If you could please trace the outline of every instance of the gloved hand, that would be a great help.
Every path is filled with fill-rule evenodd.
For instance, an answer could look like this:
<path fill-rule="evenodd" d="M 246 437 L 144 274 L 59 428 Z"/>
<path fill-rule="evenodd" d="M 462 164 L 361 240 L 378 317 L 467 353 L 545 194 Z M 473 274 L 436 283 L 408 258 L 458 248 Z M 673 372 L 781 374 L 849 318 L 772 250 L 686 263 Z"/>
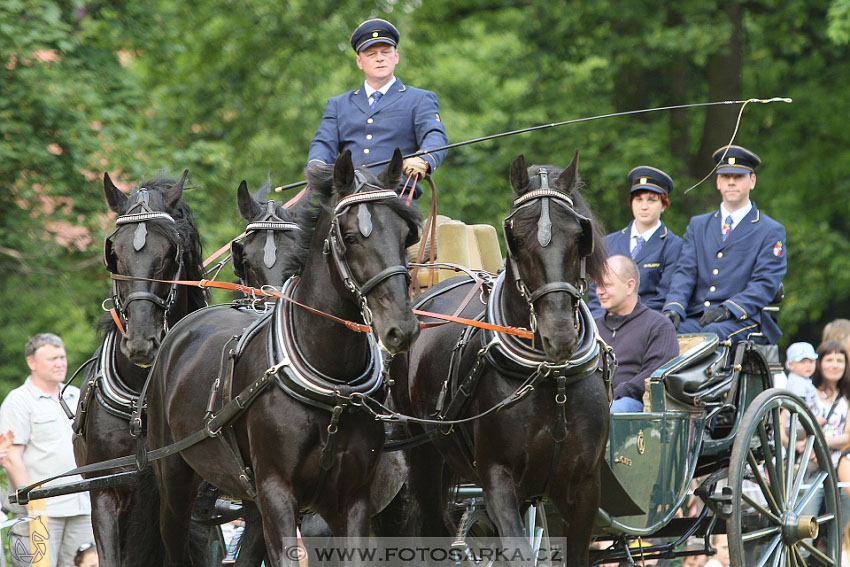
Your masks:
<path fill-rule="evenodd" d="M 727 320 L 733 318 L 731 313 L 725 306 L 721 305 L 720 306 L 714 307 L 704 312 L 699 321 L 699 325 L 703 327 L 711 323 Z"/>
<path fill-rule="evenodd" d="M 678 328 L 681 322 L 681 317 L 676 311 L 669 310 L 662 313 L 671 320 L 675 329 L 679 329 Z"/>
<path fill-rule="evenodd" d="M 410 177 L 415 177 L 417 181 L 424 178 L 428 172 L 428 162 L 423 158 L 418 156 L 405 159 L 403 162 L 403 170 L 404 174 Z"/>

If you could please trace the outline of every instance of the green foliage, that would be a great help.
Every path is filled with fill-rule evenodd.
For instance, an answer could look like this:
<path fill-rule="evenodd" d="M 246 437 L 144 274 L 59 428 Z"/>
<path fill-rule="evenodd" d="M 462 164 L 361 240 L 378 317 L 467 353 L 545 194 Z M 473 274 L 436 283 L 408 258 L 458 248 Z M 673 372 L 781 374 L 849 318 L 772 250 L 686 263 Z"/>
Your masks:
<path fill-rule="evenodd" d="M 133 184 L 162 168 L 175 174 L 188 167 L 193 187 L 187 194 L 208 253 L 220 247 L 244 228 L 235 204 L 235 190 L 242 178 L 257 189 L 270 173 L 275 186 L 300 180 L 310 142 L 328 97 L 357 87 L 362 80 L 347 40 L 351 31 L 365 17 L 389 17 L 401 31 L 399 77 L 407 83 L 437 91 L 451 143 L 534 125 L 623 111 L 724 98 L 791 96 L 794 104 L 748 105 L 735 141 L 756 150 L 764 159 L 753 200 L 788 229 L 789 270 L 780 322 L 788 339 L 796 335 L 816 342 L 820 326 L 850 302 L 850 196 L 847 174 L 850 105 L 844 96 L 850 73 L 846 64 L 850 34 L 850 0 L 708 2 L 688 0 L 663 6 L 648 3 L 449 0 L 291 1 L 281 5 L 261 0 L 103 2 L 6 0 L 0 6 L 0 265 L 3 274 L 0 319 L 10 336 L 0 349 L 0 393 L 19 382 L 25 370 L 21 350 L 28 335 L 50 329 L 65 337 L 72 366 L 85 360 L 97 342 L 92 329 L 109 284 L 99 261 L 101 241 L 110 228 L 99 180 L 106 169 L 119 182 Z M 718 206 L 712 177 L 685 193 L 711 171 L 710 151 L 731 137 L 739 106 L 711 110 L 703 108 L 599 120 L 503 138 L 452 150 L 436 175 L 440 212 L 470 222 L 500 223 L 511 197 L 507 174 L 510 161 L 521 152 L 529 162 L 565 166 L 578 148 L 586 193 L 599 218 L 610 231 L 630 220 L 625 193 L 625 174 L 637 164 L 657 165 L 672 174 L 677 185 L 665 221 L 681 235 L 690 217 Z M 721 71 L 740 67 L 730 78 Z M 233 277 L 228 268 L 218 278 Z"/>

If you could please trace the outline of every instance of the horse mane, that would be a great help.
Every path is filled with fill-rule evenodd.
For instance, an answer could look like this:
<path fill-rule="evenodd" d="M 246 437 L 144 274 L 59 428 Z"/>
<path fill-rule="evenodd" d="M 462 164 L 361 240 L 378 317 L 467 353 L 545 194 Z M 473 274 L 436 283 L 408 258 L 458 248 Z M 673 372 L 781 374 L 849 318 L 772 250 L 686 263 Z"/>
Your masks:
<path fill-rule="evenodd" d="M 131 191 L 127 202 L 129 207 L 133 201 L 132 197 L 141 188 L 147 189 L 151 195 L 151 208 L 168 213 L 175 221 L 174 225 L 163 219 L 153 219 L 145 222 L 147 227 L 168 239 L 172 244 L 181 246 L 184 272 L 180 279 L 198 281 L 204 278 L 203 258 L 201 240 L 189 206 L 181 197 L 173 208 L 168 205 L 162 195 L 179 180 L 167 176 L 161 171 L 149 180 L 143 180 Z M 187 286 L 188 308 L 190 312 L 206 306 L 208 295 L 207 290 L 194 286 Z"/>
<path fill-rule="evenodd" d="M 593 281 L 601 281 L 605 271 L 605 263 L 608 257 L 605 242 L 605 233 L 601 224 L 597 219 L 581 193 L 585 185 L 578 174 L 573 186 L 565 191 L 573 201 L 575 211 L 591 220 L 593 247 L 593 252 L 586 258 L 586 272 Z M 534 165 L 529 167 L 529 190 L 539 189 L 540 185 L 540 178 L 537 174 L 540 169 L 546 169 L 550 174 L 550 187 L 555 188 L 557 180 L 565 169 L 549 165 Z"/>
<path fill-rule="evenodd" d="M 332 209 L 331 202 L 334 192 L 334 164 L 318 164 L 309 166 L 305 171 L 305 177 L 307 181 L 307 190 L 304 196 L 308 204 L 300 208 L 295 220 L 301 229 L 297 238 L 292 255 L 288 259 L 284 269 L 293 273 L 300 271 L 306 261 L 319 218 L 323 212 L 330 214 Z M 420 212 L 416 206 L 407 205 L 405 199 L 400 198 L 380 201 L 382 205 L 386 206 L 405 221 L 417 235 L 421 229 L 422 218 Z M 381 187 L 381 183 L 374 174 L 364 168 L 358 170 L 363 174 L 369 184 Z"/>

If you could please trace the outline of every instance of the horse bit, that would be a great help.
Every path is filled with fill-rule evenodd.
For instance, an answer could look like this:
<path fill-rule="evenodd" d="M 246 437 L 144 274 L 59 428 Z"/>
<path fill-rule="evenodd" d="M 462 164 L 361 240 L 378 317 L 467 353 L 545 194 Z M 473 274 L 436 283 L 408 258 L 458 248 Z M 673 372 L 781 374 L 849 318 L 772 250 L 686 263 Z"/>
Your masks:
<path fill-rule="evenodd" d="M 370 326 L 372 322 L 372 312 L 368 306 L 366 297 L 374 288 L 385 280 L 397 275 L 403 275 L 408 285 L 411 277 L 407 266 L 398 265 L 386 268 L 361 285 L 356 281 L 345 257 L 346 250 L 340 225 L 340 217 L 347 212 L 349 208 L 356 205 L 359 232 L 365 237 L 369 237 L 372 231 L 371 214 L 364 203 L 389 199 L 399 199 L 398 195 L 395 191 L 383 189 L 368 182 L 360 171 L 355 170 L 355 192 L 341 199 L 334 207 L 329 234 L 324 243 L 323 254 L 330 254 L 346 288 L 356 296 L 364 322 Z M 364 187 L 374 188 L 375 190 L 363 191 Z"/>
<path fill-rule="evenodd" d="M 172 216 L 162 211 L 153 211 L 149 205 L 150 194 L 146 188 L 140 188 L 138 192 L 139 200 L 129 208 L 128 212 L 116 218 L 116 229 L 104 239 L 104 264 L 107 270 L 112 274 L 109 259 L 112 248 L 112 239 L 123 225 L 132 224 L 138 225 L 134 233 L 133 246 L 137 252 L 142 250 L 146 243 L 147 229 L 145 223 L 151 220 L 165 220 L 176 226 L 176 222 Z M 164 310 L 163 325 L 165 332 L 168 327 L 167 314 L 176 297 L 178 283 L 172 283 L 168 295 L 164 300 L 157 295 L 149 291 L 132 291 L 122 303 L 116 279 L 113 279 L 111 297 L 103 301 L 102 308 L 106 311 L 110 310 L 105 306 L 109 301 L 125 322 L 128 320 L 127 311 L 131 302 L 139 300 L 149 301 Z M 180 280 L 183 268 L 182 251 L 178 233 L 178 242 L 175 257 L 175 262 L 178 266 L 174 280 Z M 141 210 L 136 213 L 129 212 L 137 208 Z"/>
<path fill-rule="evenodd" d="M 555 292 L 565 292 L 570 295 L 573 301 L 573 318 L 577 328 L 579 324 L 578 308 L 581 298 L 587 287 L 585 271 L 586 257 L 592 253 L 593 245 L 590 219 L 575 211 L 573 201 L 568 195 L 549 186 L 549 172 L 541 167 L 538 173 L 540 177 L 540 188 L 526 193 L 516 198 L 512 204 L 513 210 L 503 222 L 503 232 L 508 254 L 508 261 L 511 266 L 515 283 L 520 294 L 525 298 L 530 310 L 529 328 L 533 334 L 537 329 L 537 318 L 534 303 L 543 296 Z M 537 200 L 541 200 L 541 208 L 538 224 L 537 241 L 543 249 L 551 243 L 552 227 L 549 211 L 550 200 L 560 205 L 577 218 L 582 229 L 582 236 L 579 244 L 580 264 L 579 283 L 578 287 L 566 281 L 546 283 L 533 291 L 529 290 L 521 275 L 510 235 L 513 226 L 514 216 L 524 207 Z"/>

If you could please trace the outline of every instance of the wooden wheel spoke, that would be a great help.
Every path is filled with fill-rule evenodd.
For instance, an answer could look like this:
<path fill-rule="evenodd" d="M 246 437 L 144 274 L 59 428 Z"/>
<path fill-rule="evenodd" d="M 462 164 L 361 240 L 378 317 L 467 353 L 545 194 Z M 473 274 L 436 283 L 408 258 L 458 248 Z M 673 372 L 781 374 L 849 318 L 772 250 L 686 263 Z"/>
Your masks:
<path fill-rule="evenodd" d="M 828 477 L 826 472 L 821 471 L 815 478 L 808 489 L 799 501 L 794 509 L 797 514 L 800 514 L 819 489 L 823 487 L 824 480 Z"/>
<path fill-rule="evenodd" d="M 772 493 L 761 472 L 752 450 L 748 450 L 747 453 L 747 461 L 754 476 L 756 481 L 759 485 L 766 500 L 771 510 L 777 517 L 781 515 L 781 510 Z"/>
<path fill-rule="evenodd" d="M 799 490 L 799 488 L 796 484 L 797 479 L 794 474 L 794 469 L 796 453 L 796 444 L 797 430 L 799 423 L 799 417 L 796 412 L 791 414 L 789 429 L 788 434 L 787 463 L 786 477 L 788 480 L 786 487 L 786 501 L 789 505 L 794 502 L 795 494 L 794 489 Z M 800 482 L 802 482 L 802 476 L 800 476 Z"/>
<path fill-rule="evenodd" d="M 800 565 L 798 566 L 803 567 L 806 565 L 806 561 L 803 557 L 803 553 L 800 553 L 800 548 L 795 545 L 791 549 L 792 553 L 791 558 L 793 561 L 794 565 Z"/>
<path fill-rule="evenodd" d="M 772 489 L 771 491 L 777 501 L 778 506 L 784 509 L 784 488 L 778 476 L 774 460 L 775 456 L 773 450 L 771 449 L 765 424 L 765 419 L 759 423 L 757 430 L 758 437 L 761 444 L 761 450 L 763 455 L 765 467 L 767 471 L 767 478 Z"/>
<path fill-rule="evenodd" d="M 756 501 L 746 494 L 742 494 L 742 499 L 763 516 L 764 516 L 770 519 L 772 523 L 778 525 L 780 521 L 779 517 L 764 507 L 761 503 Z"/>
<path fill-rule="evenodd" d="M 806 443 L 800 456 L 798 469 L 794 478 L 794 482 L 792 492 L 793 499 L 789 499 L 788 502 L 794 502 L 801 489 L 807 471 L 808 463 L 811 457 L 815 440 L 815 436 L 810 436 L 806 439 Z M 799 506 L 789 506 L 789 508 L 799 509 Z"/>
<path fill-rule="evenodd" d="M 778 553 L 778 547 L 780 547 L 781 537 L 780 535 L 776 535 L 771 541 L 766 550 L 764 554 L 756 565 L 758 567 L 765 567 L 770 559 L 773 555 Z"/>
<path fill-rule="evenodd" d="M 771 527 L 764 528 L 743 534 L 742 535 L 742 541 L 746 543 L 754 541 L 763 538 L 767 536 L 779 534 L 781 528 L 778 526 L 769 526 Z"/>
<path fill-rule="evenodd" d="M 774 454 L 773 459 L 766 459 L 768 464 L 768 471 L 772 470 L 775 477 L 771 477 L 773 483 L 775 483 L 780 503 L 783 507 L 787 507 L 787 501 L 785 496 L 787 480 L 784 474 L 784 460 L 781 437 L 781 406 L 776 406 L 771 411 L 771 430 L 773 442 L 771 446 L 771 450 Z"/>
<path fill-rule="evenodd" d="M 805 540 L 803 540 L 798 543 L 807 549 L 811 555 L 811 557 L 816 559 L 823 565 L 836 565 L 835 561 L 827 556 L 821 551 L 815 547 L 809 542 Z"/>

